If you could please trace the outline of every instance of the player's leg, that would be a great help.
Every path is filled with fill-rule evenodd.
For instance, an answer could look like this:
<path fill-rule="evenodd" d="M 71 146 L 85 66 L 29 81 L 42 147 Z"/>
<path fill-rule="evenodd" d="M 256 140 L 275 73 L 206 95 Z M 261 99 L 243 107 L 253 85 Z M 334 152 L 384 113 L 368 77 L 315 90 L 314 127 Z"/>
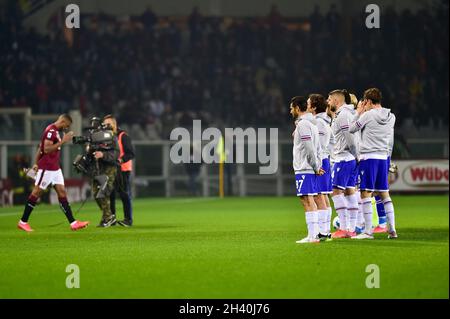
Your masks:
<path fill-rule="evenodd" d="M 394 206 L 391 198 L 389 192 L 388 177 L 386 173 L 382 174 L 383 170 L 388 169 L 388 160 L 379 160 L 379 170 L 380 174 L 377 175 L 377 179 L 375 185 L 376 190 L 378 191 L 383 202 L 386 213 L 387 222 L 388 226 L 388 231 L 389 235 L 388 238 L 393 239 L 398 238 L 395 225 L 395 217 Z"/>
<path fill-rule="evenodd" d="M 359 208 L 358 205 L 358 200 L 354 186 L 350 188 L 347 188 L 345 192 L 345 197 L 348 215 L 347 220 L 347 229 L 349 233 L 350 237 L 356 235 L 356 231 L 355 233 L 356 227 L 357 217 Z"/>
<path fill-rule="evenodd" d="M 362 201 L 361 196 L 360 185 L 361 181 L 359 171 L 360 167 L 358 162 L 357 166 L 356 175 L 355 177 L 356 183 L 355 193 L 358 204 L 358 208 L 356 222 L 355 232 L 358 234 L 362 233 L 364 229 L 365 222 L 364 221 L 364 214 L 362 208 Z"/>
<path fill-rule="evenodd" d="M 376 195 L 375 193 L 376 206 L 378 217 L 378 225 L 374 230 L 375 233 L 382 233 L 387 232 L 387 224 L 386 226 L 387 219 L 383 201 L 380 195 L 377 193 Z M 390 157 L 388 157 L 387 162 L 387 169 L 386 174 L 389 178 Z M 388 181 L 389 183 L 389 179 L 388 177 Z"/>
<path fill-rule="evenodd" d="M 300 200 L 305 211 L 305 216 L 308 234 L 307 237 L 301 240 L 297 241 L 297 243 L 302 243 L 319 242 L 318 236 L 319 232 L 319 218 L 317 210 L 317 206 L 313 196 L 305 195 L 307 196 L 300 196 Z"/>
<path fill-rule="evenodd" d="M 330 201 L 330 194 L 326 194 L 324 197 L 326 202 L 327 210 L 327 224 L 326 222 L 327 228 L 327 234 L 329 234 L 329 238 L 331 238 L 331 225 L 332 209 Z"/>
<path fill-rule="evenodd" d="M 60 207 L 67 219 L 70 224 L 74 223 L 75 221 L 70 205 L 68 201 L 67 196 L 64 185 L 56 184 L 54 188 L 57 194 Z"/>
<path fill-rule="evenodd" d="M 374 197 L 376 202 L 376 209 L 378 217 L 378 224 L 374 229 L 374 233 L 383 233 L 387 231 L 386 223 L 387 219 L 383 201 L 381 197 L 377 192 Z"/>
<path fill-rule="evenodd" d="M 23 214 L 18 224 L 18 228 L 28 232 L 30 232 L 34 230 L 29 226 L 28 221 L 31 214 L 36 205 L 38 200 L 42 194 L 42 189 L 38 186 L 40 185 L 35 185 L 30 196 L 29 196 L 24 208 Z"/>
<path fill-rule="evenodd" d="M 356 236 L 352 237 L 352 238 L 361 239 L 373 239 L 372 220 L 372 213 L 373 215 L 372 206 L 372 192 L 370 191 L 361 191 L 361 195 L 362 209 L 364 217 L 364 221 L 365 225 L 364 232 Z"/>
<path fill-rule="evenodd" d="M 315 176 L 314 174 L 296 174 L 296 185 L 297 195 L 300 199 L 301 203 L 304 208 L 307 227 L 308 232 L 308 236 L 305 238 L 296 242 L 301 244 L 306 243 L 310 243 L 319 242 L 319 239 L 317 238 L 319 231 L 318 217 L 317 206 L 313 197 L 317 195 L 317 190 Z"/>
<path fill-rule="evenodd" d="M 365 222 L 364 221 L 364 215 L 362 207 L 361 191 L 358 188 L 355 193 L 357 197 L 358 203 L 358 213 L 357 218 L 356 229 L 355 230 L 357 234 L 362 233 L 364 229 Z"/>
<path fill-rule="evenodd" d="M 388 238 L 393 239 L 397 238 L 398 236 L 396 231 L 394 206 L 391 198 L 389 192 L 380 192 L 380 196 L 381 196 L 386 213 L 388 234 L 389 232 Z"/>
<path fill-rule="evenodd" d="M 329 158 L 325 158 L 322 162 L 322 167 L 325 172 L 322 176 L 317 177 L 318 181 L 318 191 L 322 196 L 325 206 L 325 211 L 324 215 L 325 215 L 324 219 L 325 233 L 328 239 L 331 239 L 331 221 L 332 211 L 328 195 L 329 196 L 333 190 L 332 188 L 331 167 Z"/>
<path fill-rule="evenodd" d="M 54 184 L 54 188 L 57 194 L 58 199 L 60 207 L 67 219 L 70 224 L 72 230 L 76 230 L 84 228 L 88 226 L 89 222 L 87 221 L 79 221 L 75 220 L 71 207 L 68 201 L 64 183 L 64 178 L 61 170 L 56 171 L 52 173 L 52 184 Z"/>
<path fill-rule="evenodd" d="M 319 231 L 318 235 L 320 239 L 325 238 L 323 239 L 328 238 L 327 227 L 328 208 L 326 204 L 326 195 L 322 194 L 318 194 L 318 195 L 314 197 L 314 200 L 317 208 L 318 214 L 317 212 L 318 217 Z"/>
<path fill-rule="evenodd" d="M 60 206 L 61 209 L 70 224 L 71 229 L 74 230 L 78 230 L 87 227 L 89 223 L 89 221 L 78 221 L 74 218 L 72 210 L 67 198 L 67 195 L 65 190 L 65 186 L 60 184 L 55 184 L 55 190 L 57 194 Z"/>
<path fill-rule="evenodd" d="M 347 211 L 347 229 L 350 237 L 356 235 L 356 226 L 358 211 L 359 210 L 358 203 L 358 199 L 356 194 L 357 174 L 357 165 L 355 160 L 347 162 L 346 163 L 348 175 L 347 183 L 345 191 L 345 196 Z"/>
<path fill-rule="evenodd" d="M 320 176 L 316 176 L 316 182 L 318 193 L 318 195 L 314 197 L 316 205 L 317 205 L 319 222 L 319 239 L 328 239 L 328 229 L 327 225 L 328 217 L 328 208 L 326 200 L 327 195 L 326 194 L 328 190 L 329 185 L 328 184 L 328 178 L 327 174 L 329 174 L 329 163 L 328 159 L 322 159 L 322 168 L 325 173 Z"/>
<path fill-rule="evenodd" d="M 357 239 L 373 239 L 372 220 L 372 194 L 374 190 L 375 186 L 376 167 L 374 164 L 374 160 L 371 159 L 367 160 L 362 160 L 360 163 L 360 185 L 361 197 L 362 209 L 364 216 L 365 227 L 364 232 L 356 236 L 351 237 Z"/>
<path fill-rule="evenodd" d="M 347 184 L 347 180 L 345 174 L 345 162 L 338 162 L 334 164 L 332 177 L 333 179 L 333 187 L 332 198 L 337 215 L 338 215 L 340 226 L 339 230 L 332 234 L 333 238 L 348 238 L 347 230 L 347 202 L 345 198 L 344 192 Z"/>

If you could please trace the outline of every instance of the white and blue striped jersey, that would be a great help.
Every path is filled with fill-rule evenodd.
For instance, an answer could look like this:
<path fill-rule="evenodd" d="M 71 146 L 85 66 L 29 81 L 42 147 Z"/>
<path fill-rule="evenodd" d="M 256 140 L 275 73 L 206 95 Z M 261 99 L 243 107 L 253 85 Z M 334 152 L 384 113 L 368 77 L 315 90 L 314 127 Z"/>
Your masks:
<path fill-rule="evenodd" d="M 361 138 L 359 150 L 361 159 L 387 159 L 391 154 L 393 146 L 393 133 L 396 117 L 388 108 L 377 108 L 366 112 L 361 115 L 356 115 L 351 123 L 349 131 L 353 133 L 360 131 L 361 133 Z"/>
<path fill-rule="evenodd" d="M 331 146 L 330 148 L 332 135 L 331 126 L 331 119 L 326 112 L 322 112 L 315 116 L 316 120 L 316 124 L 318 129 L 320 146 L 321 146 L 321 151 L 319 155 L 322 160 L 330 157 L 331 152 Z"/>
<path fill-rule="evenodd" d="M 357 151 L 357 147 L 354 135 L 349 132 L 350 125 L 354 117 L 355 111 L 353 105 L 349 105 L 343 104 L 336 113 L 336 117 L 332 125 L 332 132 L 334 136 L 335 141 L 334 150 L 334 159 L 336 162 L 345 161 L 349 161 L 357 159 L 358 156 Z"/>
<path fill-rule="evenodd" d="M 321 152 L 318 129 L 316 125 L 314 116 L 310 113 L 306 113 L 298 119 L 294 133 L 293 156 L 293 169 L 296 174 L 299 173 L 314 174 L 321 166 L 320 152 Z"/>

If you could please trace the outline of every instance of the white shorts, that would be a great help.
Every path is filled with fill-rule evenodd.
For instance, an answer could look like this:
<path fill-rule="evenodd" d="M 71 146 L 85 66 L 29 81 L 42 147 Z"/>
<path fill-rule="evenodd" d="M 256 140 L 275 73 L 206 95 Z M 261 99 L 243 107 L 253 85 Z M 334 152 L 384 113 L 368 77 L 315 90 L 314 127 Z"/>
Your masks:
<path fill-rule="evenodd" d="M 50 185 L 64 185 L 64 178 L 61 169 L 55 171 L 45 170 L 39 169 L 36 175 L 35 184 L 37 186 L 43 190 L 48 189 L 46 188 Z"/>

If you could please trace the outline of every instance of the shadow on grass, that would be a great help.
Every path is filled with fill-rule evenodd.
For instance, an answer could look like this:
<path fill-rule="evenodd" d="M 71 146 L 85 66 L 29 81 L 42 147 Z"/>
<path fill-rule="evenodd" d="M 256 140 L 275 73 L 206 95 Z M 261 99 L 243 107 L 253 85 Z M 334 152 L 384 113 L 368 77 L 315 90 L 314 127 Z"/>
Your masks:
<path fill-rule="evenodd" d="M 405 247 L 427 246 L 435 244 L 437 245 L 444 244 L 449 242 L 449 229 L 445 227 L 438 228 L 432 228 L 428 229 L 420 228 L 398 228 L 397 230 L 399 238 L 394 240 L 387 238 L 387 233 L 379 234 L 375 234 L 375 240 L 365 240 L 343 239 L 333 240 L 332 243 L 343 243 L 347 245 L 360 245 L 363 243 L 369 246 L 382 246 Z"/>

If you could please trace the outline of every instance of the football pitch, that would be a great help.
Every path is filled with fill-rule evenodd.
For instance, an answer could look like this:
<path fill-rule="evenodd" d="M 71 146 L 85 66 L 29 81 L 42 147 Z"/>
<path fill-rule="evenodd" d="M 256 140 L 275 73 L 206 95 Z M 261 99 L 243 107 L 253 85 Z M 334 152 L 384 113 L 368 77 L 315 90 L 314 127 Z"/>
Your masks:
<path fill-rule="evenodd" d="M 101 216 L 95 204 L 89 201 L 75 217 L 92 222 L 88 229 L 72 232 L 58 206 L 39 205 L 31 215 L 30 224 L 36 231 L 29 234 L 18 230 L 16 224 L 21 215 L 22 206 L 0 209 L 0 298 L 280 298 L 293 299 L 310 298 L 449 298 L 449 220 L 448 195 L 412 196 L 393 195 L 399 240 L 388 240 L 386 234 L 376 234 L 373 241 L 360 241 L 345 239 L 300 246 L 294 242 L 306 235 L 304 211 L 296 197 L 213 198 L 197 199 L 138 199 L 134 201 L 135 226 L 128 228 L 117 226 L 105 229 L 95 228 Z M 70 289 L 66 288 L 67 268 L 70 263 L 79 266 L 80 288 Z M 372 273 L 366 272 L 366 267 L 373 264 L 378 265 L 380 288 L 366 288 L 366 280 Z M 71 206 L 75 212 L 80 204 L 76 203 Z M 119 206 L 119 219 L 123 215 Z"/>

